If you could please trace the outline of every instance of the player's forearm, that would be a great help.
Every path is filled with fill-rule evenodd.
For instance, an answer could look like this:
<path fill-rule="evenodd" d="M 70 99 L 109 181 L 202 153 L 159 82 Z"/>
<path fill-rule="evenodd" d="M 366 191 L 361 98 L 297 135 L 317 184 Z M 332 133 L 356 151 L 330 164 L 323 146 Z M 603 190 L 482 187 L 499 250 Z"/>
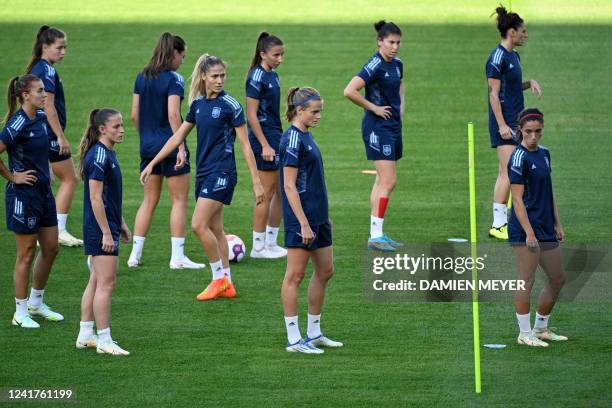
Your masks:
<path fill-rule="evenodd" d="M 64 138 L 64 134 L 60 124 L 58 115 L 56 110 L 54 106 L 50 104 L 45 104 L 44 110 L 47 118 L 49 125 L 58 139 Z"/>
<path fill-rule="evenodd" d="M 4 178 L 9 182 L 13 182 L 13 176 L 12 174 L 7 167 L 6 167 L 1 158 L 0 159 L 0 175 Z"/>
<path fill-rule="evenodd" d="M 522 89 L 523 91 L 531 88 L 531 80 L 529 80 L 522 83 Z"/>
<path fill-rule="evenodd" d="M 493 91 L 490 91 L 489 96 L 489 101 L 496 120 L 499 127 L 506 126 L 506 123 L 502 112 L 501 103 L 499 99 L 499 95 Z"/>
<path fill-rule="evenodd" d="M 253 152 L 251 148 L 250 144 L 246 138 L 246 136 L 241 136 L 243 137 L 239 137 L 240 146 L 251 177 L 252 183 L 255 184 L 260 182 L 259 176 Z"/>
<path fill-rule="evenodd" d="M 90 199 L 93 213 L 97 223 L 100 229 L 103 234 L 111 234 L 111 232 L 106 215 L 104 208 L 104 204 L 101 196 L 90 194 Z"/>
<path fill-rule="evenodd" d="M 283 185 L 287 199 L 294 214 L 299 222 L 301 226 L 309 225 L 308 220 L 303 210 L 299 196 L 294 184 L 288 182 Z"/>
<path fill-rule="evenodd" d="M 521 226 L 525 232 L 527 236 L 531 235 L 535 235 L 532 227 L 529 221 L 526 209 L 522 200 L 522 195 L 519 196 L 514 194 L 513 191 L 512 202 L 516 216 Z"/>
<path fill-rule="evenodd" d="M 259 121 L 256 113 L 249 110 L 247 114 L 248 121 L 252 132 L 263 148 L 269 145 L 267 140 L 264 134 Z"/>
<path fill-rule="evenodd" d="M 361 95 L 358 91 L 350 89 L 346 89 L 344 93 L 345 97 L 355 104 L 361 107 L 370 111 L 374 111 L 376 105 L 370 102 Z"/>
<path fill-rule="evenodd" d="M 556 198 L 554 194 L 553 195 L 553 205 L 554 217 L 554 221 L 555 227 L 561 227 L 561 224 L 559 216 Z"/>

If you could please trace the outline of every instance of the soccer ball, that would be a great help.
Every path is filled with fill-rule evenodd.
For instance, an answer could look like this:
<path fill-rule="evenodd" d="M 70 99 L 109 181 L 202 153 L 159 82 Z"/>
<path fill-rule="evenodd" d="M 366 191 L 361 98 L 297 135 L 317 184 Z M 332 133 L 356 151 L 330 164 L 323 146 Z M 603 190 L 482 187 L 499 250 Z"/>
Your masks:
<path fill-rule="evenodd" d="M 229 254 L 229 261 L 235 263 L 240 262 L 244 258 L 246 251 L 245 245 L 241 238 L 235 235 L 227 234 L 226 239 L 228 244 Z"/>

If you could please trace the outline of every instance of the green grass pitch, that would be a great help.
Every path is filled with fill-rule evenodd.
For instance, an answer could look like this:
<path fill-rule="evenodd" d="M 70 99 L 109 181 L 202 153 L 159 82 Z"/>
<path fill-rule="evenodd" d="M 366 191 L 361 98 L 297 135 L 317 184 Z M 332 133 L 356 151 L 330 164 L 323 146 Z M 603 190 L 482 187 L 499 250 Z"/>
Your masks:
<path fill-rule="evenodd" d="M 81 406 L 477 406 L 610 406 L 611 302 L 560 303 L 551 322 L 572 339 L 542 351 L 517 347 L 515 315 L 511 304 L 481 303 L 481 342 L 508 343 L 506 350 L 482 350 L 483 394 L 474 394 L 471 305 L 467 303 L 389 303 L 364 301 L 360 260 L 367 234 L 369 193 L 373 179 L 359 171 L 368 168 L 360 135 L 361 111 L 342 96 L 343 87 L 375 50 L 373 20 L 383 18 L 394 20 L 405 31 L 400 55 L 405 65 L 406 113 L 404 128 L 404 157 L 399 164 L 399 184 L 390 203 L 385 231 L 406 242 L 444 242 L 448 237 L 469 236 L 466 122 L 475 122 L 478 234 L 484 243 L 490 218 L 491 189 L 496 175 L 496 157 L 488 142 L 484 64 L 499 36 L 490 17 L 498 1 L 387 1 L 285 2 L 108 1 L 97 4 L 73 0 L 20 2 L 0 0 L 0 83 L 23 71 L 37 27 L 47 23 L 67 31 L 69 46 L 65 61 L 57 68 L 64 82 L 68 111 L 68 136 L 75 152 L 90 109 L 106 105 L 122 110 L 127 125 L 125 142 L 117 148 L 124 179 L 124 214 L 131 227 L 143 192 L 138 182 L 138 138 L 128 119 L 134 77 L 146 62 L 160 33 L 167 30 L 186 38 L 189 53 L 180 71 L 187 78 L 197 57 L 205 51 L 221 57 L 229 63 L 226 90 L 244 102 L 244 78 L 258 33 L 265 29 L 280 36 L 286 44 L 285 63 L 278 69 L 283 89 L 297 85 L 315 86 L 326 99 L 321 125 L 313 131 L 324 155 L 334 237 L 336 274 L 329 287 L 322 328 L 345 343 L 345 347 L 316 357 L 285 353 L 285 337 L 279 291 L 286 263 L 245 261 L 232 269 L 239 296 L 234 301 L 195 302 L 195 296 L 210 280 L 210 271 L 169 271 L 168 200 L 164 193 L 148 236 L 141 269 L 128 270 L 125 264 L 131 246 L 122 246 L 112 317 L 113 336 L 133 354 L 128 358 L 109 358 L 73 348 L 79 321 L 80 296 L 88 278 L 82 249 L 61 248 L 47 288 L 47 301 L 67 318 L 60 324 L 43 323 L 40 330 L 26 331 L 9 325 L 13 311 L 12 270 L 15 254 L 13 235 L 0 227 L 0 388 L 73 388 Z M 573 2 L 564 0 L 531 2 L 515 0 L 512 7 L 527 21 L 530 38 L 521 53 L 525 78 L 537 78 L 545 92 L 541 102 L 526 93 L 526 106 L 537 105 L 547 115 L 543 144 L 551 148 L 554 186 L 562 219 L 569 243 L 609 242 L 611 193 L 610 86 L 612 7 L 608 1 Z M 233 204 L 225 210 L 225 229 L 242 237 L 250 246 L 252 198 L 245 166 L 239 153 L 239 182 Z M 69 220 L 69 230 L 80 237 L 83 188 L 79 185 Z M 188 232 L 186 253 L 196 261 L 206 260 L 193 234 Z M 305 331 L 306 305 L 301 302 L 300 320 Z M 514 265 L 508 265 L 508 277 L 516 275 Z M 195 150 L 195 131 L 187 140 Z"/>

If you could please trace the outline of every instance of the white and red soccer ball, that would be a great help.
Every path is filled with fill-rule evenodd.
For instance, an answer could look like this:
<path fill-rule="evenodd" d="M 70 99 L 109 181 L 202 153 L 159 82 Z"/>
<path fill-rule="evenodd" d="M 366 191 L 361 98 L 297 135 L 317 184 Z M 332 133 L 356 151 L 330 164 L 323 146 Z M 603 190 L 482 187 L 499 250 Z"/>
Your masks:
<path fill-rule="evenodd" d="M 241 261 L 245 257 L 246 249 L 245 245 L 241 238 L 236 235 L 228 234 L 227 233 L 226 238 L 228 244 L 229 256 L 229 261 L 236 263 Z"/>

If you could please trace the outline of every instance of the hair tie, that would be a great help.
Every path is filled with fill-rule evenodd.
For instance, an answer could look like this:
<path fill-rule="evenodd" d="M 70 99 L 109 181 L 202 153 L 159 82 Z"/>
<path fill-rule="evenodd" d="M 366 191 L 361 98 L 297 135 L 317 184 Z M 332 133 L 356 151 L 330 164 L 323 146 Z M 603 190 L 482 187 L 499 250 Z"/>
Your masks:
<path fill-rule="evenodd" d="M 307 103 L 313 100 L 317 99 L 321 99 L 321 98 L 320 94 L 315 94 L 311 96 L 306 98 L 298 103 L 295 104 L 295 106 L 302 106 Z"/>
<path fill-rule="evenodd" d="M 543 116 L 542 114 L 534 113 L 531 113 L 527 114 L 521 117 L 521 120 L 527 119 L 526 118 L 531 116 L 543 118 Z"/>

